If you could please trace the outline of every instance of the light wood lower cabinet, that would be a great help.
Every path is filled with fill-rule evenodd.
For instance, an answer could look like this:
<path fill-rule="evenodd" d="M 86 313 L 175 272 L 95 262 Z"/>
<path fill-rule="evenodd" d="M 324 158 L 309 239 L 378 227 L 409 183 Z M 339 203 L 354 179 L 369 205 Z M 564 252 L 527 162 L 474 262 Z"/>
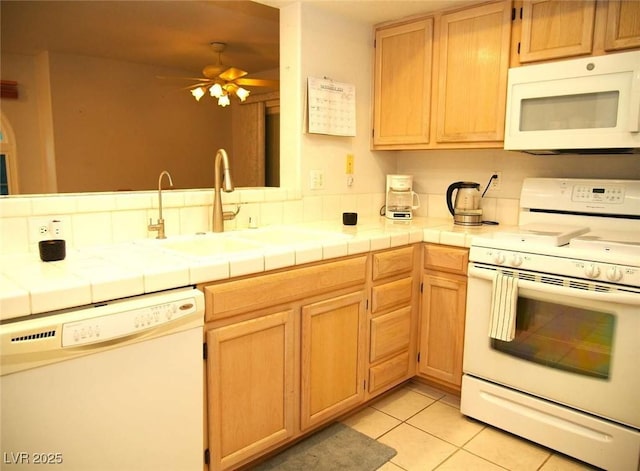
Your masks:
<path fill-rule="evenodd" d="M 364 398 L 364 363 L 366 332 L 365 304 L 366 300 L 364 290 L 308 305 L 302 307 L 301 344 L 302 348 L 301 379 L 302 383 L 301 418 L 301 427 L 303 431 L 313 427 L 340 413 L 360 404 Z"/>
<path fill-rule="evenodd" d="M 228 469 L 267 448 L 284 441 L 295 434 L 295 385 L 294 310 L 285 310 L 216 329 L 209 330 L 206 335 L 210 361 L 207 362 L 209 431 L 210 452 L 212 457 L 211 469 Z"/>
<path fill-rule="evenodd" d="M 415 244 L 378 252 L 202 285 L 206 302 L 205 324 L 208 428 L 209 470 L 227 470 L 241 467 L 356 408 L 365 401 L 412 377 L 415 373 L 421 244 Z"/>
<path fill-rule="evenodd" d="M 372 254 L 372 280 L 369 322 L 368 386 L 367 391 L 368 397 L 373 397 L 415 375 L 415 359 L 417 323 L 419 279 L 418 275 L 420 251 L 420 244 L 406 247 L 392 249 Z"/>
<path fill-rule="evenodd" d="M 459 391 L 461 385 L 466 299 L 468 250 L 464 248 L 425 244 L 424 251 L 424 271 L 422 279 L 422 291 L 420 321 L 420 333 L 418 375 L 429 381 L 454 391 Z"/>

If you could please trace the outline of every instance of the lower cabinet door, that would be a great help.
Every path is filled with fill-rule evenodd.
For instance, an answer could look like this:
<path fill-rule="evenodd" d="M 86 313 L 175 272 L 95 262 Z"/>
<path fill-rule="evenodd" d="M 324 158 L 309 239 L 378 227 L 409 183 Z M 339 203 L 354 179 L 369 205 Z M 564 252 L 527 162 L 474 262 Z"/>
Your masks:
<path fill-rule="evenodd" d="M 295 361 L 294 318 L 292 309 L 208 331 L 206 337 L 208 348 L 207 370 L 209 426 L 210 470 L 233 469 L 234 465 L 292 436 L 294 432 L 295 416 Z"/>
<path fill-rule="evenodd" d="M 461 384 L 466 297 L 466 277 L 455 275 L 437 275 L 425 274 L 423 278 L 423 286 L 421 320 L 420 357 L 418 374 L 442 383 L 454 389 L 459 389 Z"/>
<path fill-rule="evenodd" d="M 308 305 L 302 307 L 301 346 L 301 379 L 302 383 L 301 398 L 301 429 L 305 430 L 323 422 L 340 413 L 364 401 L 364 373 L 366 361 L 365 352 L 366 325 L 365 294 L 360 291 Z"/>

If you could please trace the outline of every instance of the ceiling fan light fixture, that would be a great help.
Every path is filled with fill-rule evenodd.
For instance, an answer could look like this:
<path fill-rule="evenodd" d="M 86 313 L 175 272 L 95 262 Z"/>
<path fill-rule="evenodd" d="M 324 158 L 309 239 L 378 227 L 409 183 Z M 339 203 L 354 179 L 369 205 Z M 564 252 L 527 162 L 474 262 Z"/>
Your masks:
<path fill-rule="evenodd" d="M 201 101 L 200 100 L 205 93 L 205 91 L 204 87 L 198 87 L 191 90 L 191 93 L 197 101 Z"/>
<path fill-rule="evenodd" d="M 224 107 L 230 105 L 230 100 L 228 94 L 223 94 L 225 95 L 221 95 L 218 99 L 218 105 Z"/>
<path fill-rule="evenodd" d="M 250 93 L 250 91 L 245 89 L 239 86 L 235 92 L 236 96 L 242 101 L 240 102 L 244 102 L 249 95 Z"/>
<path fill-rule="evenodd" d="M 215 83 L 209 88 L 210 95 L 216 98 L 220 98 L 223 94 L 224 92 L 222 87 L 219 83 Z"/>

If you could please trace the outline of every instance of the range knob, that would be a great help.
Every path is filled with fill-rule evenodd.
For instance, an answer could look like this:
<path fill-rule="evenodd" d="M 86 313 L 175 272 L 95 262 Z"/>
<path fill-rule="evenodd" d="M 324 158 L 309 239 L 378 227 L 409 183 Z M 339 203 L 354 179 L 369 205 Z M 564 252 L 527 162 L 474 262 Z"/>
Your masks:
<path fill-rule="evenodd" d="M 607 270 L 606 275 L 609 280 L 615 282 L 620 281 L 623 277 L 623 273 L 621 269 L 619 267 L 613 266 Z"/>
<path fill-rule="evenodd" d="M 511 257 L 511 258 L 510 262 L 512 266 L 517 267 L 519 267 L 523 262 L 523 258 L 520 254 L 516 253 L 514 253 Z"/>
<path fill-rule="evenodd" d="M 500 265 L 502 265 L 505 261 L 505 257 L 503 253 L 499 252 L 495 252 L 492 258 L 494 263 Z"/>
<path fill-rule="evenodd" d="M 585 267 L 584 271 L 585 275 L 589 278 L 597 278 L 600 274 L 600 268 L 595 264 L 590 264 Z"/>

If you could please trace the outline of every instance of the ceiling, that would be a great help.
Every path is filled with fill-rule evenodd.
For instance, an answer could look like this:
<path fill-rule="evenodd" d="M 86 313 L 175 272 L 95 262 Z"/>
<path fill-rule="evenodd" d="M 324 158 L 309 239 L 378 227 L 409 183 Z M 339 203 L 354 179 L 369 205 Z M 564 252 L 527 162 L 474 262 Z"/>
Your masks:
<path fill-rule="evenodd" d="M 44 50 L 94 56 L 154 65 L 183 70 L 195 77 L 199 77 L 203 66 L 216 63 L 217 56 L 208 45 L 214 41 L 228 43 L 222 58 L 223 64 L 244 69 L 254 76 L 260 76 L 259 72 L 272 71 L 279 67 L 279 13 L 276 7 L 293 3 L 288 0 L 261 0 L 257 2 L 236 0 L 226 1 L 167 0 L 123 1 L 82 0 L 78 1 L 46 1 L 2 0 L 0 4 L 0 44 L 2 52 L 33 54 Z M 463 4 L 473 3 L 473 0 L 304 0 L 354 20 L 371 24 Z"/>

